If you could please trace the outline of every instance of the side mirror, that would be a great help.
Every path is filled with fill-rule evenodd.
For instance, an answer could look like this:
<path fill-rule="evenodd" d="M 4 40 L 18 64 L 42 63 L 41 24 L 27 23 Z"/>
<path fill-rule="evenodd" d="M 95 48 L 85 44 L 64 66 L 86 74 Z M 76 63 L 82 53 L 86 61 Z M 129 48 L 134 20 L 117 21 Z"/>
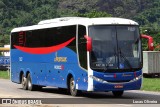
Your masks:
<path fill-rule="evenodd" d="M 149 51 L 153 51 L 154 49 L 153 42 L 153 38 L 151 36 L 143 34 L 141 34 L 141 38 L 144 38 L 148 40 L 148 49 Z"/>
<path fill-rule="evenodd" d="M 86 35 L 83 37 L 85 38 L 87 42 L 86 43 L 87 51 L 91 52 L 92 50 L 92 41 L 91 37 L 90 37 Z"/>

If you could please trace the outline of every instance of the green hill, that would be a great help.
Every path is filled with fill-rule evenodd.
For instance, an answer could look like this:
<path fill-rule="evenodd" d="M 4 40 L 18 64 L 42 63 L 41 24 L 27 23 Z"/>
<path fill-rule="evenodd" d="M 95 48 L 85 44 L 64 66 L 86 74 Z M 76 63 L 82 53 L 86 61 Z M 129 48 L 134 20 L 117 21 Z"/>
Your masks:
<path fill-rule="evenodd" d="M 92 17 L 92 16 L 96 17 L 100 15 L 101 16 L 107 16 L 120 17 L 132 19 L 138 22 L 141 26 L 141 32 L 144 33 L 148 33 L 152 35 L 154 36 L 156 46 L 158 43 L 159 45 L 159 36 L 160 12 L 160 0 L 0 0 L 0 39 L 1 45 L 5 44 L 9 44 L 9 36 L 11 29 L 16 28 L 14 27 L 26 26 L 36 24 L 40 21 L 46 19 L 69 16 L 87 16 Z M 147 29 L 148 32 L 143 31 Z M 98 14 L 99 15 L 94 15 L 94 14 Z"/>

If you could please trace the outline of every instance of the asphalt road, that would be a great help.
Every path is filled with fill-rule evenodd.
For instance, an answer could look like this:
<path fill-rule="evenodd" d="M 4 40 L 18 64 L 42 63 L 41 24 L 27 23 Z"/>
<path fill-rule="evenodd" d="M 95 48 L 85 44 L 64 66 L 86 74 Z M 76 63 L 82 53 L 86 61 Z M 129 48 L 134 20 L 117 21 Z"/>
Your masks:
<path fill-rule="evenodd" d="M 81 96 L 77 97 L 73 97 L 68 94 L 67 91 L 61 91 L 56 88 L 52 87 L 46 87 L 41 90 L 37 91 L 31 91 L 23 90 L 20 84 L 16 84 L 11 82 L 10 80 L 0 79 L 0 98 L 24 98 L 22 99 L 31 98 L 35 98 L 37 99 L 42 98 L 43 102 L 49 104 L 62 104 L 64 107 L 64 105 L 68 107 L 69 105 L 67 104 L 73 104 L 81 107 L 82 105 L 80 104 L 85 104 L 84 107 L 92 106 L 93 107 L 102 106 L 106 106 L 107 103 L 107 107 L 130 107 L 134 106 L 138 107 L 154 106 L 155 106 L 159 107 L 160 105 L 160 92 L 156 92 L 140 91 L 126 91 L 122 97 L 120 98 L 115 98 L 112 94 L 111 92 L 94 92 L 90 93 L 86 92 L 83 92 Z M 156 102 L 159 103 L 159 104 L 155 104 Z M 49 106 L 44 106 L 47 107 L 51 107 Z M 1 103 L 0 106 L 2 106 Z"/>

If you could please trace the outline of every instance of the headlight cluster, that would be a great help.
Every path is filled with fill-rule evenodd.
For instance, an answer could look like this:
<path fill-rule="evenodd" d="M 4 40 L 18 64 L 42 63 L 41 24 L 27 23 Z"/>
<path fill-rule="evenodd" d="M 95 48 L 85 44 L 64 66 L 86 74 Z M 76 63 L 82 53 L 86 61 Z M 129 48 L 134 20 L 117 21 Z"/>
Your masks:
<path fill-rule="evenodd" d="M 105 81 L 104 80 L 99 78 L 92 75 L 89 76 L 89 77 L 96 81 L 103 83 L 118 84 L 120 83 L 112 83 Z M 128 83 L 136 81 L 142 78 L 142 75 L 141 75 L 137 77 L 136 77 L 128 82 L 121 82 L 124 83 Z"/>
<path fill-rule="evenodd" d="M 136 81 L 142 78 L 142 75 L 139 76 L 134 78 L 133 80 L 129 81 L 130 82 Z"/>
<path fill-rule="evenodd" d="M 92 75 L 90 75 L 90 79 L 91 78 L 96 81 L 103 83 L 108 83 L 108 82 L 96 77 Z"/>

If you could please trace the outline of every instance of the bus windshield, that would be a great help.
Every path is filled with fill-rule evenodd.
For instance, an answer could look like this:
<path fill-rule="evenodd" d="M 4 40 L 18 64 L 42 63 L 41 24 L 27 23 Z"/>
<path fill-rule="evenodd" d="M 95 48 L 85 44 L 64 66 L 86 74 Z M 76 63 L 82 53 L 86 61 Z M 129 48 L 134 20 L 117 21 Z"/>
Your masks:
<path fill-rule="evenodd" d="M 125 25 L 97 25 L 93 26 L 89 26 L 89 35 L 92 39 L 92 50 L 90 53 L 90 63 L 91 69 L 98 71 L 108 71 L 117 70 L 115 71 L 121 70 L 125 71 L 125 70 L 129 71 L 133 71 L 138 70 L 142 68 L 142 61 L 141 42 L 139 30 L 138 26 L 128 25 L 129 26 Z"/>

